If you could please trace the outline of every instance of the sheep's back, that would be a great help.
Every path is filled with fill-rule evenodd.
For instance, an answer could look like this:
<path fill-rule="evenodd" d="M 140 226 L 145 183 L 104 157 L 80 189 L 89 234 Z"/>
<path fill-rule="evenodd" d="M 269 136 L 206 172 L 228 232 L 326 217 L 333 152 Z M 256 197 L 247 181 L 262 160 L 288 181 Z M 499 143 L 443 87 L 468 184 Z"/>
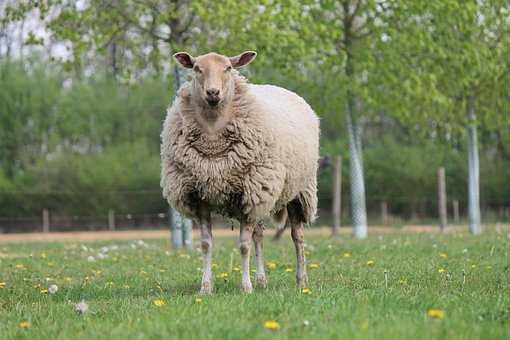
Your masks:
<path fill-rule="evenodd" d="M 319 154 L 319 119 L 312 109 L 303 98 L 292 92 L 277 86 L 267 85 L 250 85 L 249 92 L 254 98 L 254 110 L 263 117 L 271 135 L 276 139 L 278 159 L 286 169 L 286 182 L 279 203 L 284 204 L 297 197 L 302 203 L 306 222 L 310 222 L 315 218 L 317 201 L 316 190 L 316 179 Z"/>

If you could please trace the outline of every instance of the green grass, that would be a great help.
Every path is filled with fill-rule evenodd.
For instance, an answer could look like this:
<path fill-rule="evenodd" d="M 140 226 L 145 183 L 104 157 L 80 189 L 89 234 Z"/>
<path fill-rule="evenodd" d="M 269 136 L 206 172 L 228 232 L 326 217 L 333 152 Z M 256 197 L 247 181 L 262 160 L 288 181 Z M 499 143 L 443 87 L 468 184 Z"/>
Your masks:
<path fill-rule="evenodd" d="M 190 339 L 270 339 L 275 338 L 304 339 L 375 339 L 428 339 L 432 338 L 465 339 L 510 339 L 510 236 L 488 232 L 479 238 L 459 234 L 449 235 L 395 235 L 373 236 L 363 242 L 346 238 L 339 241 L 317 238 L 307 238 L 308 264 L 319 264 L 319 268 L 309 270 L 311 294 L 303 294 L 295 288 L 294 273 L 285 270 L 294 266 L 293 246 L 288 240 L 276 245 L 266 240 L 266 262 L 276 262 L 276 268 L 268 271 L 269 287 L 265 290 L 257 290 L 250 296 L 239 292 L 240 274 L 235 270 L 240 260 L 234 239 L 216 239 L 214 248 L 215 276 L 228 272 L 228 279 L 215 279 L 215 293 L 197 302 L 201 262 L 198 250 L 188 254 L 168 250 L 167 241 L 145 241 L 145 246 L 132 241 L 85 243 L 24 243 L 0 245 L 0 281 L 6 284 L 0 291 L 0 338 L 61 339 L 146 339 L 163 338 Z M 106 259 L 89 262 L 87 256 L 97 256 L 101 247 L 117 245 L 118 249 L 110 250 Z M 83 299 L 89 304 L 89 312 L 78 316 L 73 305 Z M 426 315 L 430 308 L 442 309 L 445 314 L 443 319 L 432 319 Z M 275 320 L 281 325 L 279 331 L 264 330 L 264 321 Z M 60 288 L 55 295 L 40 292 L 54 282 Z M 27 329 L 21 329 L 19 323 L 26 320 L 32 325 Z M 157 298 L 167 303 L 160 308 L 153 304 Z M 369 260 L 375 261 L 373 266 L 366 265 Z"/>

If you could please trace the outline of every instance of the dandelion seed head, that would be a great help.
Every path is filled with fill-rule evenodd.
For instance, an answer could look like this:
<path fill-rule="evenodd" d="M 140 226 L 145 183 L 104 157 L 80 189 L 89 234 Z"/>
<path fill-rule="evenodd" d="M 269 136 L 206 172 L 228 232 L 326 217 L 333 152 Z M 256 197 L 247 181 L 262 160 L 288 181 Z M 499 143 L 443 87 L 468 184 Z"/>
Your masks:
<path fill-rule="evenodd" d="M 48 288 L 48 292 L 51 294 L 56 294 L 58 290 L 58 286 L 55 284 L 51 284 Z"/>
<path fill-rule="evenodd" d="M 87 303 L 83 300 L 76 304 L 75 305 L 75 311 L 80 314 L 84 314 L 88 311 L 89 307 Z"/>

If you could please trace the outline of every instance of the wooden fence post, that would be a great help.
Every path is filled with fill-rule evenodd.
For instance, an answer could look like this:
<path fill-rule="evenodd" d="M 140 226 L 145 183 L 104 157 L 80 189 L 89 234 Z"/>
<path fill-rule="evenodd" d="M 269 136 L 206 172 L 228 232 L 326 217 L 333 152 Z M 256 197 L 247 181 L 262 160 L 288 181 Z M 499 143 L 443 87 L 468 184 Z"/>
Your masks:
<path fill-rule="evenodd" d="M 108 228 L 110 231 L 114 231 L 115 229 L 115 214 L 113 209 L 109 209 L 108 214 Z"/>
<path fill-rule="evenodd" d="M 438 208 L 440 224 L 441 232 L 446 228 L 447 222 L 446 189 L 445 170 L 443 166 L 438 169 Z"/>
<path fill-rule="evenodd" d="M 337 237 L 341 223 L 341 188 L 342 182 L 341 178 L 342 174 L 342 161 L 341 156 L 336 156 L 335 160 L 333 172 L 333 206 L 332 208 L 333 218 L 332 237 Z"/>
<path fill-rule="evenodd" d="M 387 201 L 382 201 L 381 204 L 381 216 L 383 226 L 388 224 L 388 206 Z"/>
<path fill-rule="evenodd" d="M 459 224 L 460 222 L 459 203 L 459 201 L 457 200 L 453 200 L 453 208 L 454 222 L 455 224 Z"/>
<path fill-rule="evenodd" d="M 50 231 L 50 227 L 49 212 L 47 208 L 44 208 L 42 212 L 42 228 L 44 233 L 48 233 Z"/>

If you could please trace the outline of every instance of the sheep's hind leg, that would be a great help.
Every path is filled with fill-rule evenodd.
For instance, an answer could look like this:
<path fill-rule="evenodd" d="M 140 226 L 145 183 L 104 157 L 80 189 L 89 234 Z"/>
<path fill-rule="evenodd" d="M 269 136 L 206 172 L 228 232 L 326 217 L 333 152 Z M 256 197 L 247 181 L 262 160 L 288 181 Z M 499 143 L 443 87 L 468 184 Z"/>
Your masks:
<path fill-rule="evenodd" d="M 201 238 L 201 246 L 203 257 L 203 273 L 200 292 L 202 294 L 211 294 L 213 289 L 212 274 L 212 228 L 210 220 L 200 222 Z"/>
<path fill-rule="evenodd" d="M 255 276 L 256 282 L 256 286 L 259 288 L 266 288 L 267 284 L 266 276 L 264 271 L 263 248 L 263 232 L 264 228 L 262 223 L 257 223 L 254 228 L 253 235 L 253 240 L 255 245 L 256 265 L 256 272 Z"/>
<path fill-rule="evenodd" d="M 292 223 L 292 228 L 291 235 L 295 245 L 297 262 L 296 267 L 296 279 L 298 288 L 302 288 L 306 287 L 307 283 L 306 263 L 304 251 L 304 227 L 302 222 Z"/>
<path fill-rule="evenodd" d="M 251 243 L 253 231 L 253 224 L 247 224 L 241 223 L 240 240 L 240 246 L 242 274 L 241 290 L 246 293 L 252 293 L 253 289 L 250 277 L 250 253 Z"/>

